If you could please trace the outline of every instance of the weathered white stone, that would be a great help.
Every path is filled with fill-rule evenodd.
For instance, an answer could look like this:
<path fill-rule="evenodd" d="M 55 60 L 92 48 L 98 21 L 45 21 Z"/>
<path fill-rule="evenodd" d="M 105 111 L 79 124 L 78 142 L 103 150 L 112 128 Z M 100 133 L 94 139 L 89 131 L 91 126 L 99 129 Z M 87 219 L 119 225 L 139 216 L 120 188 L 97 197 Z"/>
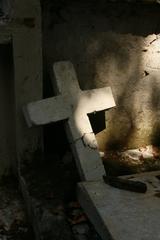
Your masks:
<path fill-rule="evenodd" d="M 76 162 L 80 175 L 82 179 L 93 180 L 100 179 L 104 173 L 104 170 L 102 165 L 100 156 L 98 151 L 96 147 L 94 145 L 94 148 L 91 146 L 85 144 L 82 137 L 82 139 L 77 140 L 76 142 L 71 144 L 71 146 L 73 153 L 75 157 Z M 92 136 L 89 137 L 91 137 L 90 144 L 91 144 L 96 141 L 93 133 L 91 133 Z"/>
<path fill-rule="evenodd" d="M 58 96 L 51 98 L 28 104 L 25 108 L 25 116 L 29 126 L 34 125 L 40 125 L 67 119 L 66 123 L 66 127 L 68 135 L 69 140 L 72 146 L 73 151 L 77 164 L 82 179 L 93 180 L 101 178 L 102 174 L 104 173 L 104 169 L 97 148 L 97 142 L 90 123 L 87 114 L 108 109 L 115 106 L 115 103 L 112 94 L 111 89 L 108 87 L 98 89 L 83 91 L 80 89 L 76 75 L 73 65 L 69 62 L 60 62 L 54 64 L 54 69 L 56 80 L 56 84 L 57 94 L 62 94 Z"/>
<path fill-rule="evenodd" d="M 42 100 L 35 103 L 32 103 L 28 104 L 27 109 L 24 107 L 24 114 L 25 114 L 28 125 L 28 126 L 37 125 L 41 125 L 62 120 L 69 118 L 69 117 L 71 113 L 70 108 L 61 97 L 52 97 L 54 98 L 47 99 L 44 101 Z M 62 109 L 63 109 L 63 111 L 59 110 Z M 54 112 L 53 110 L 54 108 Z"/>

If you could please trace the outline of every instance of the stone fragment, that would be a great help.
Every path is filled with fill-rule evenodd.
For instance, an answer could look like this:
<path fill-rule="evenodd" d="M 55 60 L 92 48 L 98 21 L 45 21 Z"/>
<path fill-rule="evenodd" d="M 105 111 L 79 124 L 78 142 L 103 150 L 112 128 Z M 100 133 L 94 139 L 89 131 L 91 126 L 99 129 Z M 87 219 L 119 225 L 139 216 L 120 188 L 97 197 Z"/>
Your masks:
<path fill-rule="evenodd" d="M 131 149 L 123 151 L 116 150 L 112 151 L 109 150 L 104 153 L 100 152 L 107 172 L 111 174 L 118 175 L 129 174 L 148 171 L 158 170 L 160 167 L 160 148 L 150 145 L 148 145 L 148 146 L 135 149 Z"/>

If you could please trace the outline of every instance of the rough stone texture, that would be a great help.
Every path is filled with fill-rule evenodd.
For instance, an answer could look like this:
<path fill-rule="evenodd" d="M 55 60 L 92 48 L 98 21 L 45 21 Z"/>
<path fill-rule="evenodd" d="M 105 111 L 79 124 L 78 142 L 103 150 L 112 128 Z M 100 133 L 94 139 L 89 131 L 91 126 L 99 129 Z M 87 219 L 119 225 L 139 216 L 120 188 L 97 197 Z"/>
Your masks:
<path fill-rule="evenodd" d="M 114 98 L 113 98 L 111 89 L 108 87 L 96 89 L 85 91 L 81 91 L 78 82 L 74 68 L 71 62 L 65 61 L 63 62 L 58 62 L 54 64 L 54 71 L 56 78 L 55 84 L 57 85 L 57 89 L 56 94 L 60 94 L 59 96 L 42 100 L 36 102 L 30 103 L 24 107 L 24 114 L 29 125 L 29 126 L 36 125 L 42 125 L 51 123 L 56 122 L 62 120 L 66 120 L 66 125 L 67 135 L 72 148 L 76 163 L 82 180 L 96 180 L 101 178 L 104 173 L 104 169 L 99 155 L 97 143 L 87 114 L 96 112 L 104 110 L 111 108 L 115 106 Z"/>
<path fill-rule="evenodd" d="M 90 182 L 80 183 L 78 193 L 79 199 L 81 204 L 90 218 L 92 222 L 95 226 L 102 239 L 127 240 L 135 240 L 133 239 L 141 240 L 143 239 L 148 240 L 152 239 L 156 240 L 160 240 L 160 231 L 159 227 L 158 220 L 160 216 L 159 208 L 160 186 L 159 181 L 160 175 L 159 177 L 160 172 L 152 172 L 154 173 L 141 174 L 133 176 L 128 176 L 129 179 L 135 180 L 139 180 L 146 183 L 148 188 L 146 194 L 136 193 L 131 192 L 114 188 L 108 185 L 103 182 Z"/>
<path fill-rule="evenodd" d="M 97 135 L 98 142 L 101 150 L 115 146 L 131 148 L 135 148 L 144 145 L 159 144 L 159 90 L 160 85 L 159 74 L 159 42 L 158 36 L 160 30 L 159 19 L 159 5 L 147 5 L 123 3 L 110 4 L 102 0 L 100 1 L 55 1 L 53 6 L 51 2 L 48 5 L 44 0 L 44 34 L 45 58 L 49 63 L 48 69 L 51 69 L 52 63 L 58 60 L 70 59 L 76 68 L 82 89 L 89 89 L 97 87 L 111 86 L 116 103 L 117 108 L 106 113 L 106 130 Z"/>

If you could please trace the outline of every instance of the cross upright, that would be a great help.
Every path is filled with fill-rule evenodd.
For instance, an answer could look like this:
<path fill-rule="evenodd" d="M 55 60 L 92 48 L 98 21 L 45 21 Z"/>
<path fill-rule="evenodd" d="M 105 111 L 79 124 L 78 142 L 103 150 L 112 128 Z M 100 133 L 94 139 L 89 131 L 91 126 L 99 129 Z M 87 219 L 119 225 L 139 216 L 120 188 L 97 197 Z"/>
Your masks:
<path fill-rule="evenodd" d="M 55 63 L 53 67 L 54 72 L 56 81 L 56 87 L 55 87 L 57 96 L 35 102 L 31 103 L 24 107 L 24 114 L 27 122 L 30 127 L 33 125 L 42 125 L 63 120 L 65 120 L 67 134 L 76 162 L 80 174 L 81 180 L 96 180 L 101 178 L 104 173 L 104 169 L 98 150 L 97 142 L 94 134 L 87 114 L 104 110 L 106 110 L 115 106 L 114 97 L 113 99 L 111 88 L 107 87 L 96 89 L 83 91 L 80 89 L 75 70 L 71 62 L 67 61 Z"/>

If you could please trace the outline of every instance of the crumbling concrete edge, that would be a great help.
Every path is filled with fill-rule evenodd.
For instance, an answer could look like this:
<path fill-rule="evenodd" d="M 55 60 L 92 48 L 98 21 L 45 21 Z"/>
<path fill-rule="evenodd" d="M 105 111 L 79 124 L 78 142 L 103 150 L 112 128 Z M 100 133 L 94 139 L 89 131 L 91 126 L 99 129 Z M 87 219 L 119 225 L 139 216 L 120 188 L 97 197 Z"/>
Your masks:
<path fill-rule="evenodd" d="M 90 197 L 83 184 L 83 182 L 80 182 L 77 187 L 77 194 L 78 200 L 82 208 L 86 210 L 86 213 L 88 217 L 91 221 L 96 230 L 103 240 L 104 239 L 113 240 L 112 236 L 111 235 L 108 230 L 109 229 L 106 229 L 105 225 L 100 216 L 98 212 L 97 213 L 97 209 Z"/>

